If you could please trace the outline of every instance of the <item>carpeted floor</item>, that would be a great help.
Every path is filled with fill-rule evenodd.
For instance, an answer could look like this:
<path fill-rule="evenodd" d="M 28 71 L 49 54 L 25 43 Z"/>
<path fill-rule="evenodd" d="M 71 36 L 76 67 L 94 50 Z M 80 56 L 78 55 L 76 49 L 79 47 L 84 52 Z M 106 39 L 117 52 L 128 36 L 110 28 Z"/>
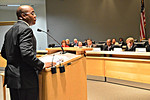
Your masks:
<path fill-rule="evenodd" d="M 88 100 L 150 100 L 150 90 L 146 90 L 132 87 L 126 86 L 115 84 L 104 82 L 99 81 L 87 80 L 87 90 Z"/>
<path fill-rule="evenodd" d="M 104 82 L 99 81 L 87 80 L 87 90 L 88 100 L 150 100 L 150 90 L 146 90 L 132 87 L 126 86 L 115 84 Z M 0 100 L 3 100 L 2 85 L 1 83 L 0 86 Z M 7 90 L 7 100 L 11 100 L 9 98 L 9 93 Z M 0 76 L 0 81 L 2 81 L 1 77 Z"/>

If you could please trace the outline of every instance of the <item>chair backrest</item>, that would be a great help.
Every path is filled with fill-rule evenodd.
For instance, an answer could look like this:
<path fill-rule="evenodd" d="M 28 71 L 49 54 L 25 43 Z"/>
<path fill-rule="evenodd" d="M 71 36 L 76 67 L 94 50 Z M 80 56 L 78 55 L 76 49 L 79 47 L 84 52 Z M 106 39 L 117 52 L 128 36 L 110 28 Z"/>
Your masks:
<path fill-rule="evenodd" d="M 82 46 L 85 46 L 85 43 L 83 41 Z"/>
<path fill-rule="evenodd" d="M 113 48 L 121 48 L 121 45 L 114 45 Z"/>
<path fill-rule="evenodd" d="M 95 41 L 92 41 L 92 44 L 95 44 Z"/>
<path fill-rule="evenodd" d="M 105 45 L 101 44 L 96 44 L 96 47 L 101 49 L 102 50 L 103 50 L 103 46 Z"/>
<path fill-rule="evenodd" d="M 48 46 L 49 48 L 54 47 L 55 47 L 55 44 L 49 44 Z"/>
<path fill-rule="evenodd" d="M 100 44 L 104 44 L 105 43 L 106 45 L 106 41 L 101 41 L 97 42 Z"/>
<path fill-rule="evenodd" d="M 138 48 L 142 48 L 145 47 L 145 42 L 134 42 L 134 43 Z"/>

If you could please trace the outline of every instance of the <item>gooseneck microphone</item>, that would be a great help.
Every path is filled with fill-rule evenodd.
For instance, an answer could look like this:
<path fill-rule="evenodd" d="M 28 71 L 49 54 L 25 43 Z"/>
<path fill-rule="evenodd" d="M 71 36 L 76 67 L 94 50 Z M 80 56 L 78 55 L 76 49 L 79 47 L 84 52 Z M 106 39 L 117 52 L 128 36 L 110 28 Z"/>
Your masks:
<path fill-rule="evenodd" d="M 40 29 L 37 29 L 38 32 L 44 32 L 45 33 L 50 37 L 56 42 L 59 44 L 62 50 L 62 54 L 65 54 L 64 50 L 60 43 L 47 32 Z"/>

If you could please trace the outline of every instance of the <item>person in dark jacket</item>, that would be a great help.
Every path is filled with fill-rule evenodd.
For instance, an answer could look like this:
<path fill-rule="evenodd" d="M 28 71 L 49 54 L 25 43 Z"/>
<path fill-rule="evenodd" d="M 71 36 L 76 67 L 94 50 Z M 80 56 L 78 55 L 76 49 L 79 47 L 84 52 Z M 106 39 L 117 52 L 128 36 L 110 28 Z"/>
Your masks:
<path fill-rule="evenodd" d="M 122 45 L 124 45 L 124 43 L 123 38 L 119 38 L 119 39 L 118 43 Z"/>
<path fill-rule="evenodd" d="M 34 9 L 30 6 L 27 5 L 23 5 L 18 8 L 16 13 L 18 18 L 18 20 L 8 31 L 5 35 L 4 43 L 2 48 L 1 53 L 2 57 L 6 59 L 7 61 L 7 65 L 5 69 L 5 76 L 4 85 L 8 84 L 7 85 L 7 86 L 10 90 L 10 94 L 11 100 L 38 100 L 38 90 L 39 86 L 38 81 L 38 72 L 42 70 L 44 66 L 46 67 L 50 67 L 51 65 L 51 63 L 45 63 L 45 64 L 36 57 L 36 40 L 32 30 L 29 26 L 31 26 L 35 24 L 36 22 L 36 17 Z"/>
<path fill-rule="evenodd" d="M 67 44 L 70 48 L 71 46 L 71 44 L 69 39 L 64 40 L 66 41 L 66 46 Z"/>
<path fill-rule="evenodd" d="M 78 41 L 75 37 L 73 44 L 74 42 L 74 47 L 78 46 Z"/>
<path fill-rule="evenodd" d="M 111 39 L 107 39 L 107 45 L 104 45 L 103 50 L 106 51 L 112 51 L 113 49 L 111 41 Z"/>
<path fill-rule="evenodd" d="M 150 37 L 148 40 L 148 44 L 146 46 L 146 52 L 150 52 Z"/>
<path fill-rule="evenodd" d="M 87 46 L 85 46 L 91 48 L 95 46 L 92 44 L 92 40 L 90 38 L 88 39 L 87 40 Z"/>

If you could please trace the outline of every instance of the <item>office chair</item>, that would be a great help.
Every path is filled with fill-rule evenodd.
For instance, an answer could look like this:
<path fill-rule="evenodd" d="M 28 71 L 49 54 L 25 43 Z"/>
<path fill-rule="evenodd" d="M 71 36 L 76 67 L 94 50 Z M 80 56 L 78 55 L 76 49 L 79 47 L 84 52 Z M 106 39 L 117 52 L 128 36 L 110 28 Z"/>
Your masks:
<path fill-rule="evenodd" d="M 48 48 L 52 48 L 55 47 L 55 44 L 50 44 L 49 43 Z"/>

